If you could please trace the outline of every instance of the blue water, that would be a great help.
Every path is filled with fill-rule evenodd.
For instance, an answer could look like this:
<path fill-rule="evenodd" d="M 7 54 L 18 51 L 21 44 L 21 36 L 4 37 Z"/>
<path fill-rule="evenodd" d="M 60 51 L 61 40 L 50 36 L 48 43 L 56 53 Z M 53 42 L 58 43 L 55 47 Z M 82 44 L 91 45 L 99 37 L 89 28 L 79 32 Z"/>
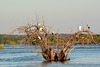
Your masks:
<path fill-rule="evenodd" d="M 12 48 L 11 45 L 5 45 L 3 46 L 7 49 L 1 50 L 0 51 L 0 67 L 100 67 L 100 45 L 94 45 L 93 49 L 91 45 L 86 46 L 88 47 L 86 48 L 82 48 L 79 46 L 75 46 L 75 49 L 69 54 L 69 58 L 71 58 L 71 59 L 70 61 L 60 62 L 46 62 L 46 60 L 42 57 L 41 53 L 38 57 L 37 55 L 39 54 L 30 52 L 35 50 L 34 49 L 36 46 L 32 46 L 31 49 L 28 49 L 28 46 L 23 46 L 16 48 Z M 39 48 L 37 48 L 38 52 L 40 49 L 40 45 L 39 47 L 38 45 Z"/>

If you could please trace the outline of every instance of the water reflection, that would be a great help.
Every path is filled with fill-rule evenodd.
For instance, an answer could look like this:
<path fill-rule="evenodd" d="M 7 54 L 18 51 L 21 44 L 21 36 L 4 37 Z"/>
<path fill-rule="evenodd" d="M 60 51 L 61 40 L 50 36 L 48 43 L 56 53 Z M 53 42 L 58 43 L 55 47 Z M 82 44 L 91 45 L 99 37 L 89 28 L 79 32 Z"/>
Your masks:
<path fill-rule="evenodd" d="M 74 64 L 69 61 L 42 61 L 44 62 L 40 61 L 42 62 L 32 62 L 24 65 L 24 67 L 60 67 L 64 66 L 65 67 L 69 65 L 70 65 Z"/>
<path fill-rule="evenodd" d="M 41 62 L 45 64 L 46 63 L 47 64 L 51 63 L 49 64 L 56 63 L 60 63 L 65 64 L 65 63 L 69 64 L 71 62 L 69 61 L 45 61 Z"/>
<path fill-rule="evenodd" d="M 66 67 L 68 65 L 73 64 L 75 64 L 69 61 L 45 61 L 41 63 L 41 67 L 60 67 L 65 66 Z"/>

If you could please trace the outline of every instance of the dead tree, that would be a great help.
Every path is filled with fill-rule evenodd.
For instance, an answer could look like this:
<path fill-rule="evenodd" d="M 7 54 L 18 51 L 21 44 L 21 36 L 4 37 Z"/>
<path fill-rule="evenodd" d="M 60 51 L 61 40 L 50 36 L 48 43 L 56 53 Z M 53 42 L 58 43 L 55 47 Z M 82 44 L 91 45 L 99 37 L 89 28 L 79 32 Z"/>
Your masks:
<path fill-rule="evenodd" d="M 89 41 L 91 45 L 92 43 L 96 44 L 96 43 L 92 35 L 94 35 L 92 34 L 94 33 L 89 30 L 82 30 L 84 31 L 80 31 L 76 33 L 69 37 L 67 42 L 64 46 L 64 49 L 63 47 L 59 55 L 58 60 L 67 60 L 67 58 L 70 52 L 75 48 L 74 45 L 77 44 L 88 44 L 85 42 Z M 86 37 L 82 36 L 79 36 L 83 33 L 85 33 L 83 32 L 88 33 L 84 35 L 86 35 Z M 73 46 L 72 48 L 70 47 Z M 88 37 L 89 35 L 89 39 Z M 65 54 L 66 52 L 66 56 Z M 84 41 L 81 41 L 82 40 Z M 70 48 L 71 48 L 71 49 L 70 50 Z M 62 57 L 62 55 L 63 55 L 63 56 Z"/>
<path fill-rule="evenodd" d="M 32 42 L 37 41 L 39 41 L 41 45 L 41 52 L 38 53 L 41 53 L 45 60 L 46 59 L 48 61 L 62 61 L 71 60 L 67 58 L 69 57 L 68 56 L 70 52 L 74 49 L 75 49 L 74 45 L 77 44 L 88 44 L 85 42 L 89 41 L 89 43 L 96 43 L 92 35 L 94 35 L 92 34 L 94 33 L 89 30 L 78 31 L 78 32 L 74 34 L 69 37 L 61 39 L 59 39 L 59 35 L 57 32 L 57 36 L 53 33 L 54 34 L 50 34 L 52 35 L 50 36 L 47 35 L 51 32 L 50 31 L 51 28 L 48 29 L 46 25 L 45 26 L 44 21 L 43 19 L 43 23 L 41 26 L 39 22 L 38 21 L 37 25 L 29 24 L 26 26 L 22 26 L 16 29 L 10 33 L 9 34 L 13 33 L 17 31 L 20 31 L 21 33 L 25 33 L 25 38 L 24 38 L 20 41 L 22 45 L 23 41 L 25 44 L 32 45 Z M 53 50 L 53 47 L 50 46 L 51 47 L 48 47 L 49 45 L 48 46 L 47 39 L 49 39 L 51 36 L 53 36 L 57 38 L 56 51 Z M 58 48 L 59 42 L 57 41 L 61 41 L 63 42 L 62 49 L 59 53 L 58 51 Z M 87 33 L 84 35 L 86 35 L 85 37 L 81 35 L 83 34 L 81 33 L 85 33 L 83 32 Z"/>

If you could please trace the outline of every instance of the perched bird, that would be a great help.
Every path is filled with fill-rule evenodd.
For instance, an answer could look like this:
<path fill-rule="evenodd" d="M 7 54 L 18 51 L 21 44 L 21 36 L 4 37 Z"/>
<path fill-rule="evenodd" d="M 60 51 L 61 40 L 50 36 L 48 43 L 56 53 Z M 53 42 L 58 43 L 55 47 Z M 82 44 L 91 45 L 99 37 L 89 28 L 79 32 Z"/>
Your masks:
<path fill-rule="evenodd" d="M 34 25 L 37 29 L 38 31 L 40 28 L 40 23 L 40 22 L 36 24 L 38 25 Z"/>
<path fill-rule="evenodd" d="M 38 38 L 39 39 L 41 40 L 41 37 L 39 35 Z"/>
<path fill-rule="evenodd" d="M 87 23 L 87 25 L 89 31 L 90 27 Z"/>
<path fill-rule="evenodd" d="M 54 31 L 52 31 L 52 36 L 54 33 Z"/>
<path fill-rule="evenodd" d="M 80 32 L 82 30 L 82 26 L 80 26 L 78 28 Z"/>
<path fill-rule="evenodd" d="M 42 31 L 43 29 L 44 28 L 40 27 L 39 31 Z"/>
<path fill-rule="evenodd" d="M 37 26 L 40 26 L 40 21 L 38 24 L 37 22 Z"/>
<path fill-rule="evenodd" d="M 46 38 L 48 34 L 46 32 L 45 36 Z"/>

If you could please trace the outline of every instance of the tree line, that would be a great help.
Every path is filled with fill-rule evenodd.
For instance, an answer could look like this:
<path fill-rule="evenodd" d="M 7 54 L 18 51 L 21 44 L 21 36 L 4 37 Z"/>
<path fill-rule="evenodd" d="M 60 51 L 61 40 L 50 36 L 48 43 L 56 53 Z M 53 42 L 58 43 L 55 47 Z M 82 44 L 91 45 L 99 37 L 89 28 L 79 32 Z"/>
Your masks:
<path fill-rule="evenodd" d="M 26 36 L 24 35 L 12 35 L 0 34 L 0 44 L 7 45 L 11 45 L 20 44 L 20 41 Z M 56 45 L 57 43 L 57 38 L 53 36 L 47 40 L 48 44 L 51 45 Z M 58 41 L 59 45 L 62 45 L 63 42 L 59 40 L 59 39 L 61 39 L 66 38 L 71 36 L 71 34 L 59 34 L 59 35 L 58 40 L 60 41 Z M 94 38 L 97 44 L 100 44 L 100 35 L 98 33 L 97 35 L 93 35 Z M 37 41 L 33 41 L 32 44 L 35 45 L 39 45 L 41 44 Z M 79 36 L 83 36 L 86 37 L 86 34 L 82 34 Z M 90 44 L 89 41 L 86 41 L 89 43 L 85 43 L 87 44 Z M 66 41 L 68 40 L 67 38 Z M 23 43 L 26 44 L 28 43 Z M 56 34 L 55 33 L 55 35 L 56 35 Z M 81 40 L 82 42 L 82 39 Z M 26 39 L 26 41 L 27 41 L 27 40 Z"/>
<path fill-rule="evenodd" d="M 20 44 L 20 40 L 25 36 L 23 35 L 12 35 L 0 34 L 0 44 L 7 45 L 11 44 L 10 45 Z"/>

